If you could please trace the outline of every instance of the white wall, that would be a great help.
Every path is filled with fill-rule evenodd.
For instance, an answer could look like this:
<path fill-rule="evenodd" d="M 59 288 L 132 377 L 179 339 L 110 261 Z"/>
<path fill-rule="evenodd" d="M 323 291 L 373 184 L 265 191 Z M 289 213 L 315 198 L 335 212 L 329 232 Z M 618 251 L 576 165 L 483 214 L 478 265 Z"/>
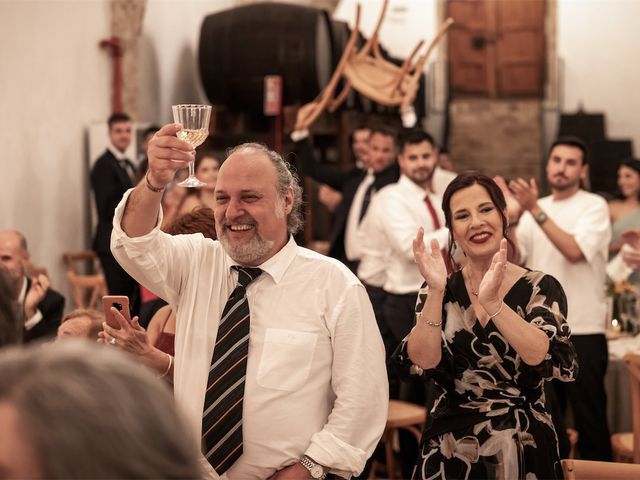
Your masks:
<path fill-rule="evenodd" d="M 565 63 L 564 99 L 563 111 L 574 113 L 581 103 L 587 112 L 605 112 L 609 138 L 633 138 L 636 156 L 640 154 L 640 64 L 637 59 L 640 48 L 640 34 L 637 29 L 640 16 L 640 0 L 558 0 L 558 53 Z"/>
<path fill-rule="evenodd" d="M 18 229 L 26 235 L 34 263 L 46 267 L 51 275 L 54 287 L 67 294 L 61 255 L 63 251 L 85 248 L 85 219 L 84 200 L 86 192 L 84 126 L 91 122 L 106 119 L 110 109 L 110 59 L 98 46 L 98 41 L 108 36 L 108 10 L 104 1 L 85 2 L 66 0 L 49 1 L 3 0 L 0 5 L 0 103 L 3 113 L 0 117 L 0 133 L 2 146 L 0 204 L 0 229 Z"/>
<path fill-rule="evenodd" d="M 438 25 L 435 0 L 389 0 L 388 9 L 380 31 L 380 42 L 394 57 L 407 58 L 420 39 L 426 39 L 428 43 L 436 32 Z M 361 4 L 361 30 L 366 37 L 370 36 L 376 25 L 384 0 L 341 0 L 336 8 L 333 18 L 346 21 L 353 27 L 355 20 L 356 4 Z"/>
<path fill-rule="evenodd" d="M 209 14 L 232 7 L 238 2 L 231 0 L 148 0 L 143 26 L 143 34 L 140 47 L 140 121 L 158 123 L 172 122 L 171 104 L 180 103 L 209 103 L 202 89 L 199 78 L 197 51 L 202 20 Z"/>

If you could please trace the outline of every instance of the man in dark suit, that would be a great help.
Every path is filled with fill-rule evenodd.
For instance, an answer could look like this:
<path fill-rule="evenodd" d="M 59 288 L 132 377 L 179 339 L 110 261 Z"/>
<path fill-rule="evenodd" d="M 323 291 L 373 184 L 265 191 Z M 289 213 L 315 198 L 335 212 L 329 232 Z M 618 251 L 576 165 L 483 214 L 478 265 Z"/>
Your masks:
<path fill-rule="evenodd" d="M 49 281 L 45 274 L 39 274 L 32 279 L 27 276 L 26 269 L 29 263 L 29 254 L 25 237 L 17 231 L 1 231 L 0 236 L 0 266 L 7 274 L 11 281 L 18 300 L 24 310 L 24 343 L 42 338 L 55 337 L 57 330 L 62 318 L 65 300 L 63 296 L 49 287 Z"/>
<path fill-rule="evenodd" d="M 126 157 L 125 152 L 131 143 L 133 125 L 130 117 L 124 113 L 113 113 L 108 120 L 109 134 L 110 143 L 105 151 L 96 161 L 91 172 L 91 186 L 94 193 L 98 220 L 93 246 L 100 260 L 107 284 L 109 293 L 113 295 L 125 295 L 129 297 L 132 314 L 138 314 L 140 297 L 138 284 L 120 266 L 113 257 L 110 250 L 110 242 L 114 212 L 117 205 L 126 191 L 131 188 L 136 177 L 135 168 L 130 160 Z"/>
<path fill-rule="evenodd" d="M 302 175 L 310 177 L 317 181 L 321 182 L 342 193 L 342 201 L 336 206 L 328 254 L 344 263 L 355 272 L 359 255 L 356 236 L 357 228 L 367 209 L 372 195 L 383 187 L 398 180 L 399 170 L 396 162 L 395 133 L 383 127 L 375 127 L 370 129 L 367 154 L 363 157 L 364 164 L 361 169 L 357 166 L 346 172 L 336 166 L 319 162 L 314 155 L 312 142 L 307 131 L 297 129 L 291 134 L 295 142 L 298 159 L 298 167 Z"/>

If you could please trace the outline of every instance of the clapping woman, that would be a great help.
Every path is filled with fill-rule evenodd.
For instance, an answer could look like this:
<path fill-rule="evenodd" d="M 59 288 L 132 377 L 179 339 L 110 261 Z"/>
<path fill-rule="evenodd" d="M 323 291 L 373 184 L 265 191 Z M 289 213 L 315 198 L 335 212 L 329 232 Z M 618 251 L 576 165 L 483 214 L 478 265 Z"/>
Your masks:
<path fill-rule="evenodd" d="M 577 373 L 575 352 L 570 340 L 570 331 L 566 321 L 566 299 L 561 285 L 552 277 L 541 272 L 527 270 L 507 261 L 508 228 L 504 195 L 492 179 L 480 174 L 460 174 L 448 187 L 443 196 L 443 208 L 450 233 L 449 250 L 461 249 L 466 257 L 465 267 L 448 276 L 444 258 L 436 241 L 425 247 L 421 229 L 414 240 L 414 257 L 425 281 L 417 302 L 415 326 L 396 351 L 393 360 L 401 375 L 433 379 L 435 387 L 413 477 L 418 479 L 521 478 L 562 478 L 557 438 L 550 416 L 545 407 L 544 382 L 553 378 L 570 382 Z"/>

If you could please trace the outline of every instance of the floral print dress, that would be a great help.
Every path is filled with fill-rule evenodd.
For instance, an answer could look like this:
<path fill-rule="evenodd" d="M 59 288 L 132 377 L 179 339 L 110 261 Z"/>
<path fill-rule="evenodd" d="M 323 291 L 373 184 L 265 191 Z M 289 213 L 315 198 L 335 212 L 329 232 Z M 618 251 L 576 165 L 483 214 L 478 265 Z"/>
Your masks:
<path fill-rule="evenodd" d="M 554 378 L 564 381 L 572 381 L 577 373 L 576 353 L 570 340 L 570 329 L 565 319 L 567 311 L 566 297 L 560 284 L 553 277 L 537 271 L 528 271 L 512 286 L 503 301 L 523 318 L 546 333 L 549 339 L 549 350 L 543 362 L 535 366 L 525 364 L 490 319 L 484 328 L 477 319 L 466 289 L 462 274 L 459 270 L 449 277 L 443 302 L 442 359 L 434 369 L 424 370 L 412 363 L 407 354 L 405 338 L 393 356 L 393 364 L 403 378 L 420 376 L 426 381 L 433 381 L 434 389 L 427 406 L 429 412 L 422 438 L 419 458 L 412 478 L 420 479 L 467 479 L 492 478 L 509 480 L 562 478 L 557 438 L 550 416 L 545 407 L 544 381 Z M 422 288 L 415 311 L 422 311 L 427 294 Z"/>

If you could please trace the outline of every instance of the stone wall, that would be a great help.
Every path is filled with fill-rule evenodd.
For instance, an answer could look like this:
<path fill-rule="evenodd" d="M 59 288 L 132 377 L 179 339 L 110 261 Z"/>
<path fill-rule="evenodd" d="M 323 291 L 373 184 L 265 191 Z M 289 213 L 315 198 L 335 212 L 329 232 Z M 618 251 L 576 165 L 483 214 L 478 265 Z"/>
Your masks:
<path fill-rule="evenodd" d="M 479 99 L 458 99 L 451 102 L 449 110 L 450 120 L 449 151 L 456 170 L 475 169 L 492 176 L 498 174 L 502 175 L 506 178 L 531 177 L 539 178 L 542 168 L 541 108 L 539 100 L 501 100 Z"/>

